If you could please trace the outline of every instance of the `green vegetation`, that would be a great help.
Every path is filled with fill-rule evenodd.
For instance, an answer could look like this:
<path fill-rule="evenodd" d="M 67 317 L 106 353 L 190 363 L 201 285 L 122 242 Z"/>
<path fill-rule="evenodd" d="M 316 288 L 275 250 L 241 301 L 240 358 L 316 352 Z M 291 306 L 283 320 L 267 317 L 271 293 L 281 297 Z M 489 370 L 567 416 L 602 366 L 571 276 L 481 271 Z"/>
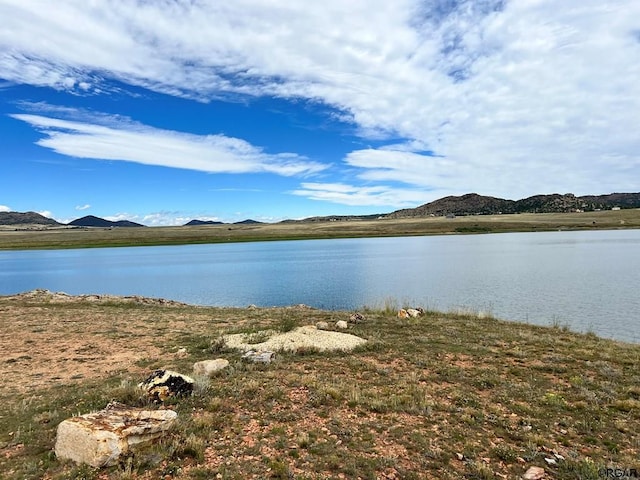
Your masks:
<path fill-rule="evenodd" d="M 464 216 L 453 218 L 436 217 L 397 219 L 290 222 L 274 224 L 220 225 L 186 227 L 94 228 L 31 230 L 0 229 L 0 249 L 34 249 L 164 245 L 283 240 L 399 236 L 477 233 L 524 232 L 538 231 L 633 228 L 640 228 L 640 208 L 627 210 L 574 213 L 483 215 Z"/>
<path fill-rule="evenodd" d="M 599 467 L 636 468 L 640 447 L 640 346 L 601 339 L 592 334 L 576 334 L 561 325 L 542 327 L 501 321 L 474 314 L 447 314 L 432 312 L 418 319 L 397 319 L 389 301 L 385 310 L 362 310 L 367 320 L 351 327 L 349 331 L 370 341 L 351 353 L 281 353 L 270 366 L 241 363 L 239 353 L 226 348 L 220 335 L 233 332 L 283 331 L 301 325 L 348 318 L 349 313 L 321 311 L 305 308 L 229 309 L 88 303 L 58 304 L 0 299 L 0 321 L 8 325 L 35 319 L 46 330 L 36 335 L 78 335 L 76 351 L 107 342 L 137 350 L 141 362 L 109 373 L 80 379 L 52 380 L 50 386 L 19 390 L 3 376 L 0 421 L 0 476 L 4 479 L 107 479 L 168 478 L 194 479 L 299 478 L 374 478 L 483 479 L 519 478 L 530 465 L 543 467 L 553 479 L 598 479 Z M 52 452 L 57 424 L 69 416 L 103 408 L 109 400 L 141 405 L 135 385 L 151 369 L 167 366 L 188 374 L 194 361 L 218 357 L 229 359 L 231 366 L 197 388 L 194 396 L 169 403 L 179 414 L 179 425 L 169 436 L 150 449 L 125 458 L 118 466 L 99 471 L 58 461 Z M 21 368 L 27 378 L 39 346 L 34 345 L 33 358 L 6 363 L 20 355 L 0 354 L 0 369 Z M 183 346 L 190 354 L 186 358 L 171 354 Z M 19 336 L 16 329 L 10 333 L 17 349 Z M 132 336 L 116 337 L 126 327 Z"/>

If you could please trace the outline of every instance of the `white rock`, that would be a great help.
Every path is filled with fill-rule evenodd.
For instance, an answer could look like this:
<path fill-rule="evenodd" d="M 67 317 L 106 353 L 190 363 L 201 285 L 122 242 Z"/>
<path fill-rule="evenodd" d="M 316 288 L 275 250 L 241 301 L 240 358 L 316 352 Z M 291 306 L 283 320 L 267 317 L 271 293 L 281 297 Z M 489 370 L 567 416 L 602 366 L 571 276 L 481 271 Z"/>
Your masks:
<path fill-rule="evenodd" d="M 120 455 L 125 454 L 133 448 L 145 445 L 157 439 L 173 426 L 177 417 L 177 413 L 171 410 L 161 410 L 149 411 L 118 404 L 110 404 L 104 410 L 72 418 L 65 420 L 58 425 L 55 449 L 56 456 L 61 459 L 68 459 L 81 464 L 87 464 L 95 468 L 113 465 L 117 462 Z"/>
<path fill-rule="evenodd" d="M 346 321 L 342 320 L 336 322 L 335 327 L 341 329 L 348 329 L 348 324 Z"/>
<path fill-rule="evenodd" d="M 263 363 L 268 364 L 272 362 L 275 357 L 275 352 L 269 351 L 256 351 L 250 350 L 243 354 L 241 358 L 248 361 L 255 363 Z"/>
<path fill-rule="evenodd" d="M 179 358 L 184 358 L 188 356 L 189 355 L 187 349 L 183 347 L 177 350 L 175 355 Z"/>
<path fill-rule="evenodd" d="M 318 321 L 315 326 L 316 326 L 317 329 L 322 330 L 326 330 L 329 328 L 329 324 L 327 322 L 323 321 Z"/>
<path fill-rule="evenodd" d="M 421 315 L 421 312 L 419 310 L 411 308 L 405 310 L 410 317 L 415 318 L 416 318 Z"/>
<path fill-rule="evenodd" d="M 323 330 L 319 329 L 314 326 L 302 326 L 291 331 L 270 336 L 268 340 L 259 344 L 251 343 L 253 344 L 246 343 L 247 334 L 239 334 L 225 335 L 224 339 L 228 347 L 247 351 L 251 350 L 258 351 L 290 351 L 294 352 L 301 349 L 316 349 L 320 351 L 348 351 L 367 342 L 366 340 L 351 334 L 340 332 Z"/>
<path fill-rule="evenodd" d="M 201 361 L 194 363 L 193 367 L 193 371 L 195 375 L 211 376 L 215 373 L 228 367 L 229 365 L 229 361 L 225 359 L 220 358 L 218 359 Z"/>

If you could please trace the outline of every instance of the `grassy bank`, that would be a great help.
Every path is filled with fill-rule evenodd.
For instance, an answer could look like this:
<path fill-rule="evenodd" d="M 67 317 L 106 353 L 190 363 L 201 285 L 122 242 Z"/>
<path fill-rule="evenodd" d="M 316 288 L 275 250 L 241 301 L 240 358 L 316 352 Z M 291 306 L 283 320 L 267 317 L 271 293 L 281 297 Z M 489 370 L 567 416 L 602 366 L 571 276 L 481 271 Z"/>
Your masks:
<path fill-rule="evenodd" d="M 305 239 L 401 236 L 479 233 L 524 232 L 539 231 L 612 229 L 619 228 L 640 228 L 640 209 L 579 213 L 545 214 L 492 215 L 459 217 L 451 219 L 439 217 L 393 220 L 375 220 L 235 225 L 216 225 L 210 226 L 123 228 L 105 229 L 101 228 L 73 229 L 63 228 L 43 230 L 22 230 L 8 229 L 0 230 L 0 249 L 26 249 L 73 248 L 148 245 L 168 245 Z"/>
<path fill-rule="evenodd" d="M 56 303 L 42 299 L 0 297 L 0 402 L 0 478 L 88 479 L 339 478 L 516 479 L 532 465 L 543 467 L 552 479 L 598 479 L 599 468 L 639 468 L 640 438 L 640 346 L 600 339 L 591 334 L 577 334 L 558 327 L 538 327 L 467 315 L 453 315 L 431 312 L 419 319 L 396 319 L 395 308 L 363 312 L 367 320 L 351 327 L 350 332 L 369 340 L 367 345 L 347 354 L 313 352 L 283 353 L 270 365 L 259 366 L 240 363 L 238 353 L 227 349 L 218 339 L 223 332 L 252 332 L 347 319 L 350 313 L 320 311 L 307 308 L 239 309 L 149 305 L 116 301 Z M 207 383 L 200 382 L 193 397 L 171 403 L 180 416 L 175 431 L 150 451 L 126 458 L 119 466 L 99 471 L 57 461 L 52 452 L 57 424 L 69 416 L 103 408 L 111 400 L 140 405 L 134 385 L 155 368 L 172 368 L 188 374 L 194 361 L 220 357 L 229 359 L 231 367 Z M 174 353 L 183 346 L 189 351 L 186 357 Z"/>

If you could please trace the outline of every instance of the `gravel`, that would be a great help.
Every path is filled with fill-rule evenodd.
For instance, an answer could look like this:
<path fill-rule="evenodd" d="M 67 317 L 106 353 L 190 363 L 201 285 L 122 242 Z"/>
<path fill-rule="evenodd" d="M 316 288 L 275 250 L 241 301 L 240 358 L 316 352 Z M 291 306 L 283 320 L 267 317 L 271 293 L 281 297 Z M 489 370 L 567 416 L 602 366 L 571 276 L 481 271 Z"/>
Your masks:
<path fill-rule="evenodd" d="M 251 334 L 233 334 L 223 336 L 228 347 L 242 350 L 295 351 L 301 348 L 313 348 L 323 351 L 344 351 L 351 350 L 360 345 L 367 343 L 365 339 L 350 334 L 323 330 L 318 330 L 314 325 L 299 327 L 289 332 L 281 333 L 270 332 L 273 334 L 265 341 L 260 343 L 246 343 L 251 338 Z"/>

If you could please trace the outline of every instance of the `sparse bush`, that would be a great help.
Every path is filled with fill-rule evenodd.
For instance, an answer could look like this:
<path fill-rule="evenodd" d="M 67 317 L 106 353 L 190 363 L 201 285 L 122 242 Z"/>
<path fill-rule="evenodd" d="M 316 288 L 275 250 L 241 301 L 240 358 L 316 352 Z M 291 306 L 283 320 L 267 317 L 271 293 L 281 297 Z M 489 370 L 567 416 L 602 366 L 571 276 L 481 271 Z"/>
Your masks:
<path fill-rule="evenodd" d="M 278 325 L 278 331 L 284 333 L 294 330 L 297 326 L 297 323 L 295 319 L 289 316 L 284 316 L 280 321 Z"/>
<path fill-rule="evenodd" d="M 221 353 L 226 350 L 227 346 L 224 336 L 221 335 L 211 339 L 208 349 L 209 352 L 216 354 Z"/>

